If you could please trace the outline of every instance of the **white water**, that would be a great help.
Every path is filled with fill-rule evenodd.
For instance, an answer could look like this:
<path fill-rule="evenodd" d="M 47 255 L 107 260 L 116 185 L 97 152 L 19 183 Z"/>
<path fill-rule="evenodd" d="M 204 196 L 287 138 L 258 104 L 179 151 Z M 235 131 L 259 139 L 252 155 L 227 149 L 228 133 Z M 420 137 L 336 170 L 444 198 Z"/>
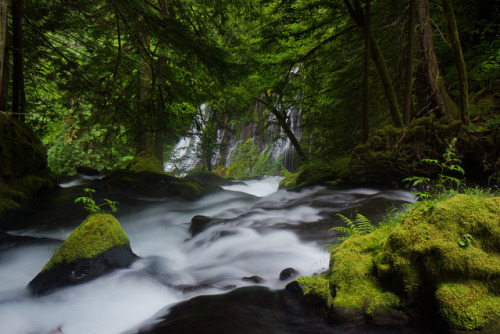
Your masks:
<path fill-rule="evenodd" d="M 286 210 L 252 210 L 252 206 L 263 196 L 276 191 L 279 178 L 270 178 L 263 181 L 247 181 L 247 185 L 229 186 L 230 191 L 212 195 L 194 203 L 172 202 L 157 203 L 126 217 L 118 217 L 131 241 L 132 250 L 142 258 L 129 269 L 119 270 L 84 285 L 62 289 L 50 295 L 34 298 L 28 295 L 24 288 L 44 265 L 58 246 L 57 242 L 31 246 L 19 247 L 0 252 L 0 333 L 18 334 L 33 333 L 50 333 L 60 327 L 64 333 L 101 333 L 105 334 L 120 333 L 135 326 L 151 317 L 156 312 L 167 305 L 193 297 L 194 293 L 184 295 L 179 287 L 208 283 L 217 288 L 222 288 L 228 285 L 244 286 L 251 284 L 241 280 L 246 276 L 258 275 L 266 280 L 265 285 L 274 288 L 282 288 L 285 284 L 278 280 L 280 270 L 291 266 L 307 276 L 328 265 L 328 257 L 324 250 L 316 244 L 302 242 L 293 232 L 273 229 L 258 230 L 258 227 L 291 213 Z M 191 218 L 197 214 L 229 218 L 245 215 L 228 223 L 214 226 L 191 239 L 188 229 Z M 316 211 L 309 208 L 295 208 L 291 215 L 315 221 L 321 218 Z M 67 236 L 68 231 L 48 231 L 40 232 L 28 231 L 23 234 L 42 236 Z M 225 290 L 209 289 L 197 293 L 223 293 Z M 226 231 L 228 235 L 220 238 L 220 233 Z"/>
<path fill-rule="evenodd" d="M 58 333 L 58 327 L 66 334 L 107 334 L 122 333 L 135 328 L 167 306 L 200 294 L 224 293 L 223 288 L 232 285 L 240 287 L 252 284 L 241 278 L 256 275 L 265 279 L 264 285 L 274 289 L 283 288 L 286 283 L 279 281 L 279 273 L 284 268 L 293 267 L 303 275 L 311 275 L 328 267 L 329 256 L 320 242 L 301 240 L 292 227 L 317 223 L 324 219 L 325 212 L 338 212 L 348 206 L 359 207 L 368 199 L 385 198 L 410 202 L 415 200 L 406 192 L 361 189 L 336 192 L 319 187 L 300 192 L 277 191 L 279 177 L 261 179 L 224 187 L 226 191 L 210 195 L 195 202 L 187 202 L 168 200 L 154 202 L 125 216 L 117 216 L 130 239 L 133 251 L 142 258 L 127 269 L 119 270 L 83 285 L 61 289 L 52 294 L 36 298 L 27 294 L 24 287 L 37 274 L 60 244 L 56 241 L 12 248 L 0 252 L 0 334 Z M 195 214 L 224 219 L 223 222 L 212 226 L 192 238 L 189 231 L 190 221 Z M 18 234 L 66 238 L 70 230 L 37 231 L 33 230 L 17 231 Z M 183 287 L 209 284 L 214 287 L 183 294 Z"/>

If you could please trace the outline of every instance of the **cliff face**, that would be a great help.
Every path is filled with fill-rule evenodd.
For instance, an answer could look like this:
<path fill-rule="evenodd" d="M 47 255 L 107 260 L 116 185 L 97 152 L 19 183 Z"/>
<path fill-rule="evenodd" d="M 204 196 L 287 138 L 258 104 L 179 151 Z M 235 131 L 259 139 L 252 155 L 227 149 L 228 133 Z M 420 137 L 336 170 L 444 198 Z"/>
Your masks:
<path fill-rule="evenodd" d="M 28 205 L 32 199 L 42 191 L 55 187 L 56 183 L 56 177 L 50 170 L 47 165 L 47 158 L 45 149 L 40 141 L 30 128 L 5 114 L 0 111 L 0 230 L 5 229 L 17 211 Z"/>

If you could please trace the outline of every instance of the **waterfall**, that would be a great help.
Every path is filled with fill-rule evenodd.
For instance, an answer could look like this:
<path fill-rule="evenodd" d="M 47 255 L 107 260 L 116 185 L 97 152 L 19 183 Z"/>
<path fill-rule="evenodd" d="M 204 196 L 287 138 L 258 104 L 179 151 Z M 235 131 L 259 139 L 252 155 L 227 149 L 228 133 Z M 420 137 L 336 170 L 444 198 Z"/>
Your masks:
<path fill-rule="evenodd" d="M 281 160 L 281 165 L 289 171 L 293 172 L 297 171 L 299 164 L 293 145 L 283 130 L 278 124 L 276 117 L 270 113 L 265 115 L 261 104 L 256 104 L 254 111 L 254 122 L 238 123 L 230 122 L 227 116 L 222 122 L 224 126 L 216 131 L 215 149 L 212 155 L 211 164 L 215 166 L 220 165 L 228 166 L 231 161 L 231 154 L 238 145 L 251 138 L 263 150 L 269 148 L 272 155 L 272 163 Z M 164 165 L 165 171 L 174 173 L 181 176 L 198 165 L 200 161 L 203 132 L 204 128 L 199 129 L 199 124 L 206 125 L 210 116 L 209 110 L 204 103 L 199 109 L 201 113 L 191 127 L 189 136 L 181 138 L 173 150 L 170 158 Z M 292 106 L 286 109 L 290 128 L 299 141 L 301 136 L 301 110 Z"/>

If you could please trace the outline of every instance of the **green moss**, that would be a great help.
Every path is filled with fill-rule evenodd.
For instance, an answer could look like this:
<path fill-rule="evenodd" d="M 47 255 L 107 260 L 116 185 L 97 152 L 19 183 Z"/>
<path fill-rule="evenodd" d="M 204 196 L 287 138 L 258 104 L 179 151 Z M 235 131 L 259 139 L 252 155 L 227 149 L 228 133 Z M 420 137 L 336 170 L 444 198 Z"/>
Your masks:
<path fill-rule="evenodd" d="M 490 282 L 493 287 L 500 287 L 500 258 L 498 251 L 500 244 L 500 211 L 499 198 L 486 199 L 474 198 L 464 195 L 460 195 L 432 206 L 420 206 L 408 212 L 407 217 L 401 225 L 397 227 L 387 240 L 379 270 L 387 275 L 396 275 L 399 281 L 403 283 L 407 297 L 411 299 L 415 293 L 423 288 L 435 287 L 441 283 L 458 279 L 471 279 Z M 459 241 L 463 236 L 468 234 L 472 236 L 472 241 L 470 247 L 463 247 Z"/>
<path fill-rule="evenodd" d="M 343 157 L 329 163 L 316 162 L 303 166 L 299 172 L 287 176 L 280 184 L 280 186 L 290 190 L 299 190 L 305 187 L 317 185 L 323 185 L 327 184 L 331 185 L 335 185 L 343 181 L 341 180 L 348 175 L 348 172 L 350 157 Z"/>
<path fill-rule="evenodd" d="M 354 314 L 361 312 L 369 316 L 379 312 L 391 312 L 404 304 L 414 306 L 436 302 L 441 316 L 451 327 L 469 330 L 488 326 L 492 328 L 500 322 L 500 197 L 490 198 L 460 195 L 443 200 L 420 203 L 390 224 L 386 223 L 374 232 L 363 236 L 355 235 L 350 237 L 331 252 L 329 272 L 322 277 L 300 278 L 304 291 L 322 296 L 333 309 L 342 309 Z M 469 244 L 459 241 L 468 235 Z"/>
<path fill-rule="evenodd" d="M 379 252 L 386 237 L 387 230 L 379 230 L 376 232 L 363 236 L 355 235 L 346 240 L 341 246 L 337 248 L 331 253 L 330 272 L 330 285 L 335 291 L 335 298 L 333 302 L 333 306 L 351 310 L 360 310 L 371 316 L 374 312 L 384 311 L 399 306 L 399 297 L 390 291 L 385 291 L 379 283 L 375 274 L 374 260 Z"/>
<path fill-rule="evenodd" d="M 333 299 L 329 285 L 329 281 L 326 277 L 319 275 L 310 277 L 302 276 L 294 280 L 301 284 L 304 295 L 313 295 L 321 297 L 327 305 L 331 306 L 333 303 Z"/>
<path fill-rule="evenodd" d="M 50 269 L 56 264 L 65 262 L 69 263 L 78 259 L 91 258 L 113 247 L 128 246 L 130 242 L 118 221 L 111 214 L 92 214 L 80 225 L 76 228 L 56 252 L 42 270 L 43 271 Z"/>
<path fill-rule="evenodd" d="M 134 157 L 134 158 L 130 163 L 127 168 L 130 171 L 135 173 L 146 172 L 154 173 L 159 174 L 164 174 L 163 166 L 159 160 L 151 152 L 143 151 Z"/>
<path fill-rule="evenodd" d="M 463 283 L 448 283 L 440 285 L 436 292 L 436 298 L 439 304 L 441 315 L 448 323 L 452 328 L 467 330 L 471 330 L 481 328 L 492 320 L 497 322 L 500 317 L 500 297 L 489 293 L 486 285 L 477 281 L 468 281 Z"/>

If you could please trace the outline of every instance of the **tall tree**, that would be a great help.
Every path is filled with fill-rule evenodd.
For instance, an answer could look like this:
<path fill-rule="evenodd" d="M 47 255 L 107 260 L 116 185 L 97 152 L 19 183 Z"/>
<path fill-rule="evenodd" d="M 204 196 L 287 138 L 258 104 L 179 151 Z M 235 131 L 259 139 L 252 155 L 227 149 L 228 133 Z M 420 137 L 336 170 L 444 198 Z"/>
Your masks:
<path fill-rule="evenodd" d="M 442 0 L 443 12 L 445 19 L 448 33 L 448 37 L 454 57 L 458 78 L 458 85 L 459 89 L 458 104 L 461 119 L 463 124 L 468 127 L 470 122 L 468 100 L 468 87 L 466 66 L 462 52 L 458 30 L 452 5 L 450 0 Z"/>
<path fill-rule="evenodd" d="M 403 126 L 403 121 L 400 110 L 399 103 L 398 103 L 392 80 L 390 77 L 384 55 L 374 35 L 372 28 L 368 24 L 366 31 L 370 40 L 371 50 L 371 55 L 374 61 L 382 82 L 388 102 L 391 117 L 395 126 L 399 127 Z M 351 4 L 350 0 L 343 0 L 351 17 L 361 29 L 365 30 L 364 28 L 365 14 L 364 14 L 359 0 L 352 0 L 353 4 Z"/>
<path fill-rule="evenodd" d="M 445 85 L 439 66 L 434 44 L 431 19 L 430 18 L 429 5 L 428 0 L 416 0 L 416 17 L 418 24 L 419 46 L 420 67 L 419 74 L 426 90 L 422 95 L 429 99 L 431 104 L 427 109 L 434 112 L 438 117 L 451 116 L 457 119 L 457 108 L 447 91 Z M 424 104 L 428 104 L 426 101 Z"/>
<path fill-rule="evenodd" d="M 8 29 L 8 17 L 7 13 L 8 9 L 8 0 L 1 0 L 0 3 L 0 111 L 5 111 L 7 104 L 8 95 L 9 79 L 9 55 L 7 43 Z"/>
<path fill-rule="evenodd" d="M 366 17 L 364 23 L 365 46 L 364 65 L 364 80 L 363 103 L 363 141 L 367 142 L 369 138 L 369 113 L 370 105 L 369 92 L 370 70 L 370 42 L 369 33 L 371 18 L 371 0 L 366 0 Z"/>
<path fill-rule="evenodd" d="M 407 44 L 407 54 L 405 68 L 405 88 L 403 108 L 403 120 L 405 125 L 409 125 L 410 121 L 411 110 L 412 100 L 413 67 L 414 49 L 415 23 L 416 11 L 416 0 L 410 0 L 409 8 L 408 23 L 408 28 L 407 35 L 408 33 Z"/>
<path fill-rule="evenodd" d="M 24 7 L 23 0 L 13 0 L 12 7 L 13 43 L 13 61 L 12 94 L 12 112 L 20 121 L 24 122 L 25 118 L 25 106 L 26 104 L 24 78 L 24 61 L 23 38 L 23 19 Z"/>

